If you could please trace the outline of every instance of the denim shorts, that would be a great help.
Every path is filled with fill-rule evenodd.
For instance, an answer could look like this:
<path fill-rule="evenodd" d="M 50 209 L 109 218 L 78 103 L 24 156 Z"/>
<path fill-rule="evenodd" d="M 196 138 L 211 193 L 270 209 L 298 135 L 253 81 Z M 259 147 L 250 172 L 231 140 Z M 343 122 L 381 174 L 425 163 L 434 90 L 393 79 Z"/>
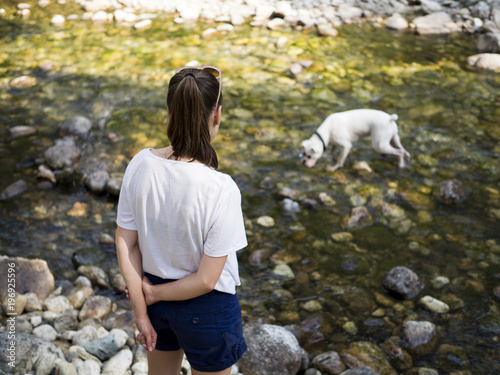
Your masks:
<path fill-rule="evenodd" d="M 241 313 L 238 296 L 214 290 L 206 294 L 186 301 L 160 301 L 148 307 L 148 315 L 157 334 L 156 350 L 165 351 L 175 351 L 182 348 L 192 368 L 198 371 L 207 372 L 221 371 L 230 367 L 237 362 L 246 350 L 247 346 L 243 336 Z M 152 284 L 156 285 L 176 281 L 162 278 L 146 273 Z"/>

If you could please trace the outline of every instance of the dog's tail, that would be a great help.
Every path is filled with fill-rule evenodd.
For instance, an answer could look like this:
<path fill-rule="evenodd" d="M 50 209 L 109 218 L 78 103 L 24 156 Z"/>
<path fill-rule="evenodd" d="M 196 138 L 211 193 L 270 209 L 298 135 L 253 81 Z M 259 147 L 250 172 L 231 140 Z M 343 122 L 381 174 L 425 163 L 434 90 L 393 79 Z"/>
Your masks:
<path fill-rule="evenodd" d="M 393 122 L 397 121 L 398 120 L 398 116 L 397 114 L 394 114 L 390 115 L 390 121 Z"/>

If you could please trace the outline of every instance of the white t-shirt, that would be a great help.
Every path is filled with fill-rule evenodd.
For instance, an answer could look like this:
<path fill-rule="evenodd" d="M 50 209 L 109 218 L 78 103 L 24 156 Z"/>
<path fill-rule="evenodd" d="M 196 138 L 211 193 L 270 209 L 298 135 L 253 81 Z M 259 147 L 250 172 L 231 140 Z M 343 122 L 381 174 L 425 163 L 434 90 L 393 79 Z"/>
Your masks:
<path fill-rule="evenodd" d="M 228 256 L 222 273 L 215 287 L 218 291 L 235 294 L 235 286 L 240 285 L 236 251 L 245 247 L 247 243 L 241 206 L 241 194 L 236 184 L 229 175 L 219 172 L 200 163 L 186 162 L 164 159 L 153 154 L 150 149 L 144 149 L 133 158 L 126 169 L 120 193 L 117 216 L 117 225 L 125 229 L 137 231 L 144 271 L 166 279 L 179 279 L 197 271 L 203 253 L 213 257 Z"/>

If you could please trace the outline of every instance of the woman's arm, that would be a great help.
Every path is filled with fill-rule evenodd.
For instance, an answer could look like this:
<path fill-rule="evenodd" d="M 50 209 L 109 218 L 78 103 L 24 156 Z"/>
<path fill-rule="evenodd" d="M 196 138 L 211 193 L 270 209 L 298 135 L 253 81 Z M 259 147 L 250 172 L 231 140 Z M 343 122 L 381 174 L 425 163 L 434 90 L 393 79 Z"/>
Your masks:
<path fill-rule="evenodd" d="M 116 232 L 115 240 L 118 260 L 120 270 L 128 289 L 130 299 L 133 309 L 135 322 L 138 329 L 146 339 L 146 349 L 153 350 L 156 344 L 156 333 L 150 322 L 147 312 L 147 307 L 142 288 L 142 258 L 138 242 L 138 235 L 137 231 L 127 230 L 118 226 Z"/>
<path fill-rule="evenodd" d="M 146 303 L 149 305 L 159 301 L 174 301 L 191 299 L 207 293 L 213 290 L 222 272 L 228 256 L 218 257 L 211 257 L 204 254 L 201 259 L 198 271 L 174 282 L 154 286 L 144 277 L 143 288 L 144 294 L 146 298 Z"/>

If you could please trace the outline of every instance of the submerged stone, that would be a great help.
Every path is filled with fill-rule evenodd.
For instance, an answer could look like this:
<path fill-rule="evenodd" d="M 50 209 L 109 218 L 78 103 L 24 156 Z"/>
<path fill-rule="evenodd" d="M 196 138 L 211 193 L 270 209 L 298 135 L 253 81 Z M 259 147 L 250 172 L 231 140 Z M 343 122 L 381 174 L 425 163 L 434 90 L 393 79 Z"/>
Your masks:
<path fill-rule="evenodd" d="M 389 362 L 381 348 L 370 342 L 363 341 L 351 343 L 347 349 L 343 350 L 340 355 L 344 363 L 351 368 L 356 367 L 367 366 L 381 375 L 397 375 L 397 373 Z"/>
<path fill-rule="evenodd" d="M 28 190 L 28 187 L 25 181 L 21 179 L 13 183 L 3 190 L 0 194 L 0 200 L 6 200 L 11 199 L 17 196 L 22 194 Z"/>
<path fill-rule="evenodd" d="M 421 292 L 423 288 L 423 284 L 419 281 L 418 275 L 411 270 L 407 268 L 402 266 L 398 266 L 390 270 L 386 276 L 383 285 L 388 291 L 397 296 L 404 299 L 410 299 L 416 296 Z"/>

